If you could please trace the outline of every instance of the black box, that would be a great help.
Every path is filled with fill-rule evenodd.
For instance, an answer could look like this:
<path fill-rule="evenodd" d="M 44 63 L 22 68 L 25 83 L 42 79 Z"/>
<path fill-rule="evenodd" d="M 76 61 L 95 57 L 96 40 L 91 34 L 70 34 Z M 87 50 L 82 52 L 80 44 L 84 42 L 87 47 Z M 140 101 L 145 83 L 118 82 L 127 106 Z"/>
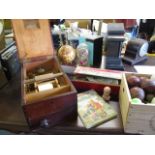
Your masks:
<path fill-rule="evenodd" d="M 54 32 L 53 31 L 52 36 L 54 47 L 57 51 L 60 47 L 61 45 L 60 37 L 59 33 Z M 61 33 L 62 41 L 64 45 L 66 42 L 65 34 L 63 33 Z"/>
<path fill-rule="evenodd" d="M 122 44 L 125 39 L 124 34 L 125 33 L 124 26 L 122 23 L 112 23 L 108 24 L 108 34 L 106 42 L 106 69 L 120 70 L 124 70 L 124 67 L 122 63 L 121 56 Z"/>
<path fill-rule="evenodd" d="M 102 49 L 103 41 L 103 37 L 99 36 L 95 37 L 86 38 L 86 42 L 88 46 L 89 54 L 89 62 L 90 66 L 96 67 L 100 67 L 102 58 Z"/>
<path fill-rule="evenodd" d="M 108 36 L 107 38 L 107 42 L 106 47 L 107 45 L 107 48 L 106 52 L 107 50 L 106 55 L 108 57 L 120 57 L 121 56 L 122 44 L 125 38 L 123 37 L 125 36 Z"/>
<path fill-rule="evenodd" d="M 1 59 L 2 66 L 8 80 L 9 80 L 16 74 L 20 67 L 19 59 L 18 58 L 17 53 L 17 49 L 15 43 L 16 42 L 12 42 L 11 44 L 1 51 L 0 59 Z"/>
<path fill-rule="evenodd" d="M 125 32 L 124 25 L 123 23 L 109 23 L 108 26 L 108 35 L 116 35 L 114 36 L 118 35 L 121 36 L 119 35 L 124 35 Z"/>

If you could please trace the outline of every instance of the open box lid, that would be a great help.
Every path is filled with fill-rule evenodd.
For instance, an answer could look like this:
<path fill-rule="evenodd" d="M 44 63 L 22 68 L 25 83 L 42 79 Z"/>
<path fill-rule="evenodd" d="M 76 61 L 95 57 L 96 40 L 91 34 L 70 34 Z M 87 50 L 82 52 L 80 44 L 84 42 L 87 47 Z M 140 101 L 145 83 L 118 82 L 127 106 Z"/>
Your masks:
<path fill-rule="evenodd" d="M 24 19 L 26 20 L 18 19 L 13 19 L 12 22 L 14 33 L 18 50 L 18 53 L 19 57 L 21 60 L 26 59 L 39 57 L 46 56 L 53 56 L 54 52 L 53 44 L 51 36 L 51 33 L 48 20 L 46 19 Z"/>

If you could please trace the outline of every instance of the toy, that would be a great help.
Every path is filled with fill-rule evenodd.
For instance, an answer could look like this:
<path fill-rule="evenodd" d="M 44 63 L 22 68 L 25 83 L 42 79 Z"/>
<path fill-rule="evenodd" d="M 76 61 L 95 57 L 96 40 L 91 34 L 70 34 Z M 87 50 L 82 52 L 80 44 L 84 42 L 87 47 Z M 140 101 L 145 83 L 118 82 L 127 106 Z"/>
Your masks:
<path fill-rule="evenodd" d="M 127 80 L 129 87 L 138 86 L 140 85 L 140 78 L 134 75 L 132 75 L 128 77 Z"/>
<path fill-rule="evenodd" d="M 102 96 L 105 101 L 109 101 L 111 97 L 110 95 L 111 91 L 111 88 L 107 86 L 105 87 L 104 87 L 103 91 L 103 95 Z"/>
<path fill-rule="evenodd" d="M 145 93 L 143 89 L 139 87 L 133 87 L 130 89 L 131 97 L 134 98 L 138 98 L 143 101 L 143 100 L 145 97 Z"/>

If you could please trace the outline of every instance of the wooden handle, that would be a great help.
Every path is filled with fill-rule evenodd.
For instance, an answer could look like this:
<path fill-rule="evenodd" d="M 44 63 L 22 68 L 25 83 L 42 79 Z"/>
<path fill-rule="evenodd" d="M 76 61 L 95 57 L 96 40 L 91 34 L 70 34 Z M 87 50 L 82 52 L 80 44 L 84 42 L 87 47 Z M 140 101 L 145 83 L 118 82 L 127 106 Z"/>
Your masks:
<path fill-rule="evenodd" d="M 55 74 L 51 73 L 47 73 L 49 74 L 45 74 L 36 76 L 35 77 L 34 79 L 25 80 L 25 82 L 23 83 L 28 84 L 36 82 L 39 82 L 52 79 L 60 76 L 64 74 L 63 73 L 59 73 Z"/>

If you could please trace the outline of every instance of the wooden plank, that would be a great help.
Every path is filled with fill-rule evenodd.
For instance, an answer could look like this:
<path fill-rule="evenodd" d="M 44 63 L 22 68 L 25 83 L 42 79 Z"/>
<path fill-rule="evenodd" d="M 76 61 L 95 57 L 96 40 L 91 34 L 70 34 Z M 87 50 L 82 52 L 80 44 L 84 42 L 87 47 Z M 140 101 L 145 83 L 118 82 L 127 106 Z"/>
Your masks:
<path fill-rule="evenodd" d="M 142 111 L 137 111 L 139 112 L 135 111 L 133 112 L 130 108 L 129 110 L 128 117 L 128 121 L 132 122 L 133 121 L 137 120 L 150 121 L 154 116 L 155 118 L 155 110 L 154 112 L 150 112 L 146 110 L 144 112 Z"/>
<path fill-rule="evenodd" d="M 155 113 L 155 105 L 153 104 L 145 104 L 141 103 L 143 104 L 131 104 L 130 108 L 132 109 L 132 112 L 137 112 L 137 113 L 141 112 L 148 113 Z"/>
<path fill-rule="evenodd" d="M 128 115 L 128 111 L 130 104 L 129 106 L 130 101 L 129 90 L 126 88 L 128 88 L 125 78 L 125 74 L 123 74 L 122 77 L 122 79 L 120 87 L 119 100 L 122 117 L 123 123 L 124 128 L 126 125 L 126 123 Z"/>
<path fill-rule="evenodd" d="M 142 134 L 155 134 L 155 121 L 148 121 L 140 120 L 136 120 L 133 122 L 128 122 L 126 126 L 125 131 L 127 133 Z"/>

